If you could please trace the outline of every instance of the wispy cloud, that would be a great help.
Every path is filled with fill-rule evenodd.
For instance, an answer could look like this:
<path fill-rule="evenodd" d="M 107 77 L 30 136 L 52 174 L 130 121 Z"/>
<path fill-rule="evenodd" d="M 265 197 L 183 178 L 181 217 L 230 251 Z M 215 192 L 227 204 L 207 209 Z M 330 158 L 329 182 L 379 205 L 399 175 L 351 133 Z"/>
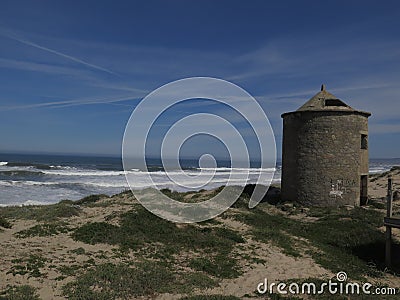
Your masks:
<path fill-rule="evenodd" d="M 307 101 L 310 97 L 318 92 L 318 85 L 313 89 L 301 89 L 295 90 L 291 92 L 279 93 L 274 93 L 261 95 L 254 97 L 258 100 L 273 103 L 280 103 L 285 102 L 294 104 L 298 104 Z M 381 89 L 390 87 L 394 87 L 397 85 L 393 82 L 372 83 L 356 84 L 358 83 L 353 84 L 349 81 L 348 85 L 337 88 L 329 88 L 328 86 L 330 92 L 335 93 L 340 93 L 354 91 L 359 91 L 377 89 Z M 345 101 L 348 99 L 342 99 Z"/>
<path fill-rule="evenodd" d="M 73 106 L 87 105 L 102 104 L 115 104 L 119 102 L 130 101 L 137 100 L 141 98 L 141 96 L 137 94 L 133 95 L 130 95 L 114 97 L 100 98 L 80 99 L 76 99 L 61 101 L 55 101 L 45 102 L 30 104 L 26 104 L 14 106 L 0 106 L 0 111 L 5 111 L 20 110 L 40 108 L 61 108 Z"/>
<path fill-rule="evenodd" d="M 124 91 L 131 92 L 140 93 L 138 94 L 144 95 L 148 94 L 151 90 L 137 88 L 119 83 L 112 83 L 100 80 L 93 80 L 90 84 L 91 86 L 104 88 L 112 90 Z"/>
<path fill-rule="evenodd" d="M 117 76 L 119 76 L 118 74 L 108 69 L 83 60 L 56 50 L 40 45 L 36 43 L 23 38 L 18 37 L 14 34 L 12 34 L 3 30 L 0 30 L 0 35 L 1 35 L 8 38 L 23 44 L 29 46 L 42 50 L 72 61 L 93 69 Z"/>
<path fill-rule="evenodd" d="M 60 75 L 65 75 L 82 78 L 89 78 L 89 75 L 80 70 L 76 70 L 76 69 L 63 66 L 54 65 L 34 62 L 22 60 L 0 58 L 0 68 L 6 68 L 18 70 L 37 72 Z"/>
<path fill-rule="evenodd" d="M 365 74 L 370 74 L 371 67 L 377 67 L 378 71 L 381 66 L 386 65 L 390 61 L 396 61 L 400 53 L 399 43 L 396 39 L 391 41 L 385 40 L 381 40 L 377 37 L 367 39 L 361 39 L 355 40 L 345 32 L 343 32 L 339 39 L 341 42 L 340 46 L 332 45 L 332 40 L 338 40 L 337 33 L 333 34 L 328 34 L 322 37 L 308 36 L 282 37 L 268 41 L 262 46 L 257 49 L 256 48 L 234 58 L 233 63 L 242 67 L 237 69 L 237 73 L 230 75 L 229 79 L 243 81 L 256 79 L 262 77 L 268 77 L 278 78 L 283 77 L 287 79 L 293 78 L 310 77 L 310 75 L 324 77 L 330 77 L 340 74 L 344 77 L 350 73 L 358 73 L 363 69 Z"/>
<path fill-rule="evenodd" d="M 397 59 L 400 47 L 397 41 L 388 41 L 380 42 L 375 36 L 375 40 L 362 41 L 349 39 L 344 34 L 340 47 L 333 47 L 331 41 L 336 39 L 328 35 L 316 39 L 310 36 L 284 37 L 267 41 L 260 48 L 234 54 L 215 51 L 210 49 L 200 50 L 129 44 L 118 44 L 66 39 L 62 37 L 35 36 L 30 33 L 17 32 L 5 33 L 0 29 L 0 34 L 25 45 L 45 51 L 107 74 L 117 74 L 110 70 L 42 45 L 55 45 L 60 49 L 74 49 L 85 57 L 90 53 L 96 54 L 96 61 L 111 67 L 124 77 L 104 77 L 83 68 L 71 68 L 61 65 L 45 64 L 41 62 L 15 59 L 0 59 L 0 65 L 12 68 L 68 75 L 83 78 L 78 84 L 83 87 L 85 92 L 91 90 L 98 95 L 101 88 L 112 95 L 117 91 L 128 96 L 92 99 L 83 99 L 29 104 L 18 106 L 0 107 L 0 111 L 44 107 L 61 107 L 107 103 L 117 105 L 125 105 L 123 101 L 143 97 L 150 91 L 169 81 L 196 75 L 213 76 L 234 81 L 252 93 L 270 117 L 280 123 L 281 112 L 295 110 L 319 90 L 319 84 L 326 83 L 328 90 L 355 108 L 371 111 L 374 118 L 384 119 L 398 112 L 393 106 L 399 106 L 393 100 L 398 92 L 398 73 L 395 69 Z M 202 104 L 196 103 L 192 106 L 198 106 Z M 21 37 L 26 35 L 30 40 Z M 195 108 L 189 106 L 188 111 Z"/>

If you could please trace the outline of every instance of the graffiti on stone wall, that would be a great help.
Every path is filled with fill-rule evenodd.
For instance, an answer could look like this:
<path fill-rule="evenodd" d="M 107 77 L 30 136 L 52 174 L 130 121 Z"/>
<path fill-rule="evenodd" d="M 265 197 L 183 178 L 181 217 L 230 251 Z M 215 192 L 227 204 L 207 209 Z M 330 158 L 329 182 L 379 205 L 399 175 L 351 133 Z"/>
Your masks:
<path fill-rule="evenodd" d="M 331 179 L 330 182 L 330 186 L 331 188 L 329 192 L 329 195 L 336 198 L 339 197 L 339 198 L 343 198 L 343 195 L 347 193 L 348 189 L 349 188 L 355 186 L 356 184 L 355 180 L 351 179 L 335 179 L 337 180 Z"/>
<path fill-rule="evenodd" d="M 338 197 L 343 198 L 342 196 L 345 191 L 345 189 L 342 185 L 342 181 L 341 180 L 337 180 L 335 184 L 331 184 L 331 189 L 329 193 L 329 195 L 334 197 L 336 198 Z"/>

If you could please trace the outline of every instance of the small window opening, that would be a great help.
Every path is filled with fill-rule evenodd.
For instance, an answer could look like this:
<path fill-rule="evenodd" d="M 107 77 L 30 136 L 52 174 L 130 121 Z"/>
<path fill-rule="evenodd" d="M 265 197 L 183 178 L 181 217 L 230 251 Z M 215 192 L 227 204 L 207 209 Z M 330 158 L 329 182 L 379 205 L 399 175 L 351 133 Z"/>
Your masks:
<path fill-rule="evenodd" d="M 361 149 L 368 149 L 368 135 L 364 134 L 361 134 Z"/>
<path fill-rule="evenodd" d="M 325 106 L 340 106 L 347 107 L 347 105 L 345 103 L 338 99 L 326 99 L 325 102 Z"/>

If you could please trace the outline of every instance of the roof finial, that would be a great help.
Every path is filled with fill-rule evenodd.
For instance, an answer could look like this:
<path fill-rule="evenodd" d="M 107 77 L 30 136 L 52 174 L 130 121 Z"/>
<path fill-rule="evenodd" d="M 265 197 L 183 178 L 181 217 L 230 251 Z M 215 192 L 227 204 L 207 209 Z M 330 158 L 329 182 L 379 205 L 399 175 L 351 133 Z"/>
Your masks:
<path fill-rule="evenodd" d="M 323 83 L 321 86 L 321 91 L 325 91 L 325 85 Z"/>

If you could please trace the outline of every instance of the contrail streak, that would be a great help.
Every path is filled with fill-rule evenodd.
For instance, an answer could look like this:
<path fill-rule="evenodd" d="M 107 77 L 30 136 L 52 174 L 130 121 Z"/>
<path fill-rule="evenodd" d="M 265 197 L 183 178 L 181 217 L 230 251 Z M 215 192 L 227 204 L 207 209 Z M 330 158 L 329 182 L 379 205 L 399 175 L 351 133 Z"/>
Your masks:
<path fill-rule="evenodd" d="M 137 95 L 132 95 L 128 96 L 125 96 L 109 98 L 80 99 L 73 100 L 57 101 L 29 104 L 17 106 L 6 106 L 0 107 L 0 111 L 6 111 L 26 109 L 37 108 L 47 108 L 45 107 L 54 108 L 58 108 L 72 106 L 88 105 L 99 104 L 114 104 L 120 102 L 131 100 L 136 100 L 142 98 Z"/>
<path fill-rule="evenodd" d="M 10 34 L 6 34 L 6 33 L 0 31 L 0 34 L 6 37 L 26 45 L 45 51 L 59 56 L 70 60 L 94 69 L 118 76 L 118 74 L 110 70 L 97 65 L 92 64 L 77 58 L 60 52 L 40 45 L 30 41 L 16 37 Z"/>

